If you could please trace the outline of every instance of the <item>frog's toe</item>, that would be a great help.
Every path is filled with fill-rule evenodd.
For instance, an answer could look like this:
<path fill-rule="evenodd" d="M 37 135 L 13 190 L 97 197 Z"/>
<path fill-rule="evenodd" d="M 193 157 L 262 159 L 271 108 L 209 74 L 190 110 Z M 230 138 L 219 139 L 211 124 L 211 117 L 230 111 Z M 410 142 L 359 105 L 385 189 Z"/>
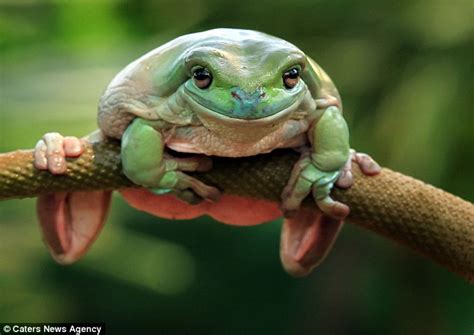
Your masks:
<path fill-rule="evenodd" d="M 83 152 L 84 148 L 80 139 L 76 137 L 70 136 L 66 136 L 63 143 L 65 155 L 67 157 L 76 157 L 80 156 Z"/>
<path fill-rule="evenodd" d="M 281 208 L 285 216 L 291 216 L 291 213 L 298 209 L 301 205 L 302 201 L 310 194 L 312 186 L 312 182 L 307 180 L 304 178 L 297 178 L 293 183 L 289 183 L 285 188 L 282 193 L 282 199 Z"/>
<path fill-rule="evenodd" d="M 352 160 L 358 164 L 362 172 L 366 175 L 372 176 L 377 174 L 380 173 L 381 169 L 380 165 L 370 156 L 364 153 L 358 153 L 354 151 L 352 153 Z"/>
<path fill-rule="evenodd" d="M 343 188 L 348 188 L 352 186 L 354 181 L 352 171 L 352 153 L 342 170 L 340 175 L 336 183 L 337 186 Z"/>
<path fill-rule="evenodd" d="M 182 158 L 177 158 L 167 155 L 165 159 L 165 164 L 167 172 L 168 171 L 176 170 L 180 171 L 195 172 L 204 172 L 208 171 L 212 169 L 212 158 L 205 156 L 197 156 Z"/>
<path fill-rule="evenodd" d="M 330 196 L 326 196 L 326 197 L 320 200 L 317 200 L 317 204 L 319 208 L 320 208 L 322 212 L 332 218 L 341 220 L 347 217 L 350 211 L 349 207 L 346 205 L 340 202 L 333 200 Z"/>
<path fill-rule="evenodd" d="M 159 196 L 164 196 L 162 195 L 170 194 L 189 205 L 197 205 L 203 202 L 205 199 L 198 195 L 191 189 L 171 189 L 156 188 L 152 189 L 149 189 L 151 192 Z"/>
<path fill-rule="evenodd" d="M 185 190 L 177 190 L 173 191 L 173 193 L 176 197 L 182 201 L 183 201 L 190 205 L 197 205 L 203 202 L 204 200 L 203 198 L 199 196 L 194 192 L 191 190 L 187 189 Z"/>
<path fill-rule="evenodd" d="M 175 187 L 178 191 L 187 190 L 192 190 L 195 194 L 203 199 L 211 201 L 217 201 L 221 196 L 221 192 L 215 187 L 207 185 L 195 178 L 185 174 L 181 172 L 176 172 L 177 182 Z"/>
<path fill-rule="evenodd" d="M 48 162 L 46 157 L 46 153 L 47 149 L 45 142 L 41 139 L 37 143 L 35 147 L 34 154 L 34 165 L 37 169 L 42 170 L 47 170 L 48 168 Z"/>
<path fill-rule="evenodd" d="M 336 184 L 338 187 L 344 188 L 348 188 L 352 186 L 354 181 L 352 173 L 350 170 L 343 170 L 341 173 L 341 175 L 337 181 Z"/>
<path fill-rule="evenodd" d="M 282 198 L 281 209 L 286 216 L 291 216 L 294 211 L 298 210 L 303 200 L 310 194 L 312 185 L 312 180 L 309 180 L 302 175 L 304 170 L 311 164 L 310 153 L 311 152 L 305 151 L 294 165 L 288 182 L 282 192 L 281 197 Z"/>

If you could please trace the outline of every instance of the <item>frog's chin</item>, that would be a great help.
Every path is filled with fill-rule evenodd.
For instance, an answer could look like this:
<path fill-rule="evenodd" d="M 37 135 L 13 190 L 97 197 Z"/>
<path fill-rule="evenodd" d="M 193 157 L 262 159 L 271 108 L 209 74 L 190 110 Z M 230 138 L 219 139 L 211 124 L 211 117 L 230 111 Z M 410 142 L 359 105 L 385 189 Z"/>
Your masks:
<path fill-rule="evenodd" d="M 224 115 L 201 104 L 188 95 L 186 100 L 191 109 L 204 124 L 217 122 L 223 125 L 231 125 L 249 127 L 259 127 L 267 125 L 275 125 L 289 118 L 293 112 L 297 110 L 303 99 L 304 95 L 297 99 L 290 105 L 268 116 L 258 118 L 248 119 L 234 118 Z"/>

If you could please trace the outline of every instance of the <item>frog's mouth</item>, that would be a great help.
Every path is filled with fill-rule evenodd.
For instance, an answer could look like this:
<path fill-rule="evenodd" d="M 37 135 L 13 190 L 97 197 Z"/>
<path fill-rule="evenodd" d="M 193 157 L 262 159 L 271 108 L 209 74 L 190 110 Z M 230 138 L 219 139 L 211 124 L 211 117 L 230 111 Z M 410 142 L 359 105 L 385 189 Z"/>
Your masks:
<path fill-rule="evenodd" d="M 205 106 L 198 98 L 191 94 L 186 94 L 185 96 L 188 104 L 192 111 L 203 121 L 217 121 L 226 124 L 240 124 L 244 126 L 259 126 L 266 125 L 270 123 L 275 124 L 282 120 L 287 119 L 300 105 L 304 98 L 304 94 L 296 96 L 287 103 L 283 105 L 277 105 L 260 109 L 246 110 L 235 108 L 228 111 L 221 110 L 218 108 Z"/>

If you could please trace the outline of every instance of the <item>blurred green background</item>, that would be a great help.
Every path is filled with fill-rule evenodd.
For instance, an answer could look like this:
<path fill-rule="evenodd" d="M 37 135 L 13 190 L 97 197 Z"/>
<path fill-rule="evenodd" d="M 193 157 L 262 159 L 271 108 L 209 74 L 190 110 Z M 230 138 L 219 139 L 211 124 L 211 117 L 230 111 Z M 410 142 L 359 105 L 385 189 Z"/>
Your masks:
<path fill-rule="evenodd" d="M 355 149 L 372 154 L 381 164 L 423 180 L 470 200 L 474 201 L 474 135 L 473 115 L 474 5 L 472 0 L 367 1 L 335 0 L 253 1 L 228 2 L 213 0 L 158 1 L 107 0 L 0 0 L 0 152 L 31 147 L 48 130 L 79 137 L 95 129 L 97 100 L 112 77 L 129 62 L 165 42 L 182 34 L 218 27 L 235 27 L 259 30 L 287 39 L 313 57 L 333 77 L 342 95 Z M 151 326 L 157 334 L 417 334 L 472 334 L 474 330 L 474 289 L 466 282 L 437 265 L 377 235 L 347 224 L 327 261 L 306 279 L 291 279 L 281 268 L 278 254 L 280 221 L 249 228 L 228 227 L 206 218 L 187 222 L 172 222 L 135 211 L 116 196 L 108 223 L 88 256 L 71 267 L 56 266 L 43 245 L 36 222 L 34 199 L 0 202 L 0 321 L 16 322 L 69 321 L 106 321 L 109 333 L 143 333 Z"/>

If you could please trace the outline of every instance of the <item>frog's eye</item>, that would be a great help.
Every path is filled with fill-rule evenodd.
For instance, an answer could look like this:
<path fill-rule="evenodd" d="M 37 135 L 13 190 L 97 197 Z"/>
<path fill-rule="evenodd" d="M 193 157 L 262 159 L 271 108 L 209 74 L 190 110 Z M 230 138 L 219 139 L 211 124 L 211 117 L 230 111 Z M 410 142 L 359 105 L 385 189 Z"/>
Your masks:
<path fill-rule="evenodd" d="M 212 76 L 210 72 L 206 69 L 204 68 L 197 68 L 193 73 L 194 83 L 195 81 L 196 86 L 200 88 L 201 89 L 205 89 L 209 87 L 212 82 Z"/>
<path fill-rule="evenodd" d="M 290 70 L 286 71 L 283 75 L 283 80 L 284 84 L 287 89 L 290 89 L 296 86 L 298 82 L 299 78 L 300 72 L 298 68 L 291 68 Z"/>

